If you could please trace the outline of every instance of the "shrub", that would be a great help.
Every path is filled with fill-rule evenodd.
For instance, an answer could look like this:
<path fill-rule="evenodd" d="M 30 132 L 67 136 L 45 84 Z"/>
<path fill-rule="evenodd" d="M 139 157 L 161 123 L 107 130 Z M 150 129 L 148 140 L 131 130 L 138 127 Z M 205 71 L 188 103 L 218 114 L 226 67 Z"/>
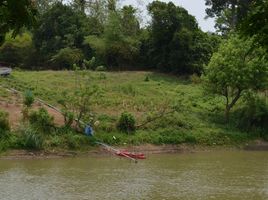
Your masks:
<path fill-rule="evenodd" d="M 0 137 L 6 133 L 10 130 L 10 126 L 8 118 L 8 113 L 0 111 Z"/>
<path fill-rule="evenodd" d="M 16 66 L 21 65 L 19 66 L 24 65 L 26 66 L 32 54 L 33 50 L 32 39 L 30 33 L 25 32 L 27 33 L 24 33 L 19 35 L 15 38 L 12 37 L 12 33 L 9 33 L 6 35 L 5 42 L 0 48 L 0 60 L 11 64 Z"/>
<path fill-rule="evenodd" d="M 239 117 L 240 121 L 239 123 L 239 127 L 244 129 L 245 130 L 249 130 L 253 128 L 259 128 L 264 130 L 268 130 L 268 105 L 265 99 L 264 98 L 256 97 L 254 98 L 252 98 L 248 99 L 246 105 L 240 110 Z"/>
<path fill-rule="evenodd" d="M 54 126 L 53 122 L 54 118 L 51 116 L 49 114 L 47 110 L 43 108 L 41 108 L 37 111 L 33 111 L 29 116 L 29 120 L 30 124 L 37 128 L 37 129 L 42 131 L 45 132 L 50 132 L 52 127 Z"/>
<path fill-rule="evenodd" d="M 44 141 L 44 137 L 43 139 L 42 135 L 38 134 L 37 130 L 35 130 L 31 128 L 26 128 L 28 129 L 23 130 L 22 135 L 22 140 L 21 142 L 23 147 L 29 149 L 39 150 L 43 148 Z"/>
<path fill-rule="evenodd" d="M 31 107 L 34 102 L 34 96 L 32 92 L 33 91 L 28 90 L 24 93 L 24 97 L 23 104 L 27 107 Z"/>
<path fill-rule="evenodd" d="M 94 57 L 92 57 L 91 60 L 85 60 L 84 58 L 83 63 L 83 67 L 86 69 L 95 70 L 95 69 L 97 66 L 96 58 Z"/>
<path fill-rule="evenodd" d="M 149 76 L 146 76 L 144 80 L 145 82 L 149 82 L 150 78 L 149 80 Z"/>
<path fill-rule="evenodd" d="M 52 56 L 51 62 L 58 68 L 61 69 L 71 69 L 74 64 L 78 64 L 83 58 L 83 54 L 81 50 L 77 49 L 73 49 L 68 47 L 66 48 L 60 49 L 56 55 Z"/>
<path fill-rule="evenodd" d="M 190 76 L 190 79 L 192 83 L 197 84 L 201 83 L 202 80 L 201 79 L 197 74 L 194 74 Z"/>
<path fill-rule="evenodd" d="M 134 116 L 132 114 L 125 112 L 124 111 L 121 115 L 117 125 L 117 128 L 121 131 L 127 133 L 133 133 L 135 130 L 136 129 L 135 124 L 136 123 L 135 120 Z"/>
<path fill-rule="evenodd" d="M 96 67 L 95 71 L 106 71 L 107 70 L 105 66 L 100 66 Z"/>

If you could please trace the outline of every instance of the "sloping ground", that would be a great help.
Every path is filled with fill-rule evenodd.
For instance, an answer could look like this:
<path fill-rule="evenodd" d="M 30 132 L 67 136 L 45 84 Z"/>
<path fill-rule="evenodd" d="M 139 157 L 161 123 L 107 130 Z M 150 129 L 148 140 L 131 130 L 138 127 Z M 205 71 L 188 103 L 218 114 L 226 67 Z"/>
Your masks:
<path fill-rule="evenodd" d="M 0 110 L 2 110 L 8 113 L 9 115 L 9 120 L 12 127 L 13 128 L 14 128 L 18 127 L 22 119 L 22 112 L 23 104 L 21 95 L 16 93 L 5 91 L 2 87 L 0 90 L 1 97 L 0 95 Z M 63 125 L 64 123 L 64 119 L 62 115 L 54 110 L 46 106 L 36 102 L 33 105 L 32 111 L 33 110 L 37 110 L 42 107 L 45 107 L 48 111 L 51 116 L 53 116 L 55 124 L 58 125 Z"/>
<path fill-rule="evenodd" d="M 195 84 L 188 80 L 167 75 L 151 72 L 98 72 L 86 71 L 86 77 L 79 80 L 93 87 L 95 84 L 99 89 L 99 94 L 96 98 L 89 99 L 88 103 L 91 107 L 96 116 L 96 120 L 100 122 L 99 126 L 96 130 L 101 140 L 110 144 L 134 144 L 147 143 L 160 144 L 167 143 L 171 144 L 186 143 L 197 143 L 209 145 L 218 145 L 238 143 L 247 141 L 251 136 L 247 133 L 239 131 L 235 126 L 223 124 L 224 104 L 222 97 L 213 97 L 206 95 L 203 89 L 202 83 Z M 55 106 L 60 106 L 56 103 L 63 98 L 62 92 L 72 93 L 78 83 L 74 72 L 70 71 L 42 71 L 38 72 L 34 71 L 14 71 L 10 77 L 6 78 L 0 78 L 0 85 L 10 88 L 14 88 L 20 91 L 31 89 L 36 96 Z M 135 135 L 124 136 L 115 129 L 116 124 L 121 113 L 125 111 L 132 113 L 135 117 L 137 124 L 144 122 L 147 117 L 160 111 L 165 107 L 170 107 L 176 104 L 180 107 L 180 111 L 174 114 L 165 116 L 153 122 L 138 130 Z M 6 98 L 2 103 L 0 109 L 7 110 L 10 114 L 11 120 L 13 124 L 17 124 L 20 118 L 21 102 L 17 101 L 18 97 L 11 97 L 5 92 L 2 96 Z M 63 123 L 61 116 L 48 108 L 49 112 L 54 116 L 58 124 Z M 113 140 L 111 136 L 115 136 L 118 140 Z M 14 118 L 12 113 L 17 113 Z M 41 105 L 36 104 L 35 108 Z"/>

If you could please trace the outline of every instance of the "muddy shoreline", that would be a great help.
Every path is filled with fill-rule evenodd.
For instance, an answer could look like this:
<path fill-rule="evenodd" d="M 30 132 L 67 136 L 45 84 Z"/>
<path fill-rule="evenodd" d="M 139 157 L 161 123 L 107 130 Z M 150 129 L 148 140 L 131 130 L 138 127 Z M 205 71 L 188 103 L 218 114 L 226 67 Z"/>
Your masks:
<path fill-rule="evenodd" d="M 153 145 L 149 144 L 137 146 L 121 146 L 115 148 L 122 150 L 122 149 L 127 150 L 131 152 L 141 152 L 147 155 L 154 154 L 189 153 L 220 151 L 268 151 L 268 142 L 260 141 L 256 141 L 251 144 L 246 144 L 242 146 L 209 146 L 187 145 Z M 92 149 L 85 151 L 57 150 L 53 150 L 47 151 L 43 150 L 39 151 L 23 150 L 9 150 L 0 154 L 0 160 L 6 160 L 29 159 L 51 159 L 77 157 L 102 156 L 106 156 L 112 154 L 101 147 L 93 147 Z"/>

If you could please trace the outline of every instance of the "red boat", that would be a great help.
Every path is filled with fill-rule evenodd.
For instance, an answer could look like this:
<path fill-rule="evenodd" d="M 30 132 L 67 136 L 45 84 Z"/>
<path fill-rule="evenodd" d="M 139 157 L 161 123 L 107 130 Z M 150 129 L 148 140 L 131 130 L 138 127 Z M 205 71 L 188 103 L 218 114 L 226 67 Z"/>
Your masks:
<path fill-rule="evenodd" d="M 129 157 L 135 159 L 144 159 L 146 158 L 144 154 L 142 153 L 136 153 L 125 151 L 120 151 L 116 152 L 116 155 L 124 157 Z"/>

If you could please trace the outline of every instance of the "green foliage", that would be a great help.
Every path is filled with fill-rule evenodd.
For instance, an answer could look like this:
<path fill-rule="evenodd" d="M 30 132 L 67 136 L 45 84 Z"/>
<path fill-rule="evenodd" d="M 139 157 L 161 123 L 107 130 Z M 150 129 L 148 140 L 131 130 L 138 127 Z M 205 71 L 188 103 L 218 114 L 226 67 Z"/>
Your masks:
<path fill-rule="evenodd" d="M 220 0 L 206 0 L 206 6 L 209 6 L 206 10 L 207 16 L 209 17 L 216 18 L 216 22 L 215 27 L 218 31 L 224 34 L 227 34 L 230 30 L 234 30 L 240 21 L 246 16 L 248 11 L 253 4 L 255 4 L 255 0 L 240 1 Z"/>
<path fill-rule="evenodd" d="M 77 118 L 79 109 L 83 107 L 83 102 L 85 102 L 87 113 L 83 116 L 82 121 L 89 123 L 93 126 L 96 133 L 94 139 L 113 145 L 136 145 L 149 143 L 156 144 L 180 144 L 184 143 L 202 145 L 242 145 L 256 139 L 262 139 L 261 135 L 258 129 L 254 128 L 248 133 L 237 126 L 239 118 L 235 111 L 231 117 L 232 121 L 227 125 L 222 122 L 223 118 L 222 113 L 224 110 L 224 98 L 217 96 L 209 96 L 204 94 L 203 87 L 204 82 L 197 84 L 192 84 L 189 79 L 153 72 L 136 71 L 134 72 L 105 72 L 106 79 L 100 79 L 100 72 L 88 71 L 18 71 L 14 70 L 12 76 L 8 79 L 0 79 L 1 85 L 11 87 L 24 92 L 28 88 L 32 88 L 33 93 L 40 98 L 53 105 L 57 105 L 62 111 L 66 111 L 73 114 L 73 118 Z M 76 132 L 73 127 L 64 126 L 59 128 L 52 128 L 49 135 L 39 129 L 37 133 L 43 137 L 44 142 L 43 149 L 51 150 L 66 149 L 72 148 L 81 150 L 90 148 L 93 144 L 94 140 Z M 135 116 L 136 128 L 135 134 L 122 134 L 116 127 L 122 110 L 126 110 Z M 94 90 L 94 85 L 98 85 L 98 91 L 92 96 L 81 98 L 81 94 L 80 83 L 83 87 L 88 86 L 89 91 Z M 16 146 L 16 139 L 13 139 L 12 145 L 8 142 L 4 144 L 5 148 L 25 147 L 18 141 Z M 141 127 L 139 125 L 158 116 L 162 116 L 156 120 Z M 10 93 L 2 92 L 0 88 L 1 98 L 8 99 Z M 168 113 L 173 109 L 173 105 L 178 105 L 180 112 Z M 67 106 L 66 110 L 62 104 L 58 104 L 58 99 L 63 99 Z M 148 83 L 143 81 L 146 76 L 151 79 Z M 83 126 L 77 130 L 83 132 Z M 20 140 L 20 132 L 17 133 Z M 33 125 L 34 130 L 38 128 Z M 65 90 L 65 94 L 61 93 Z"/>
<path fill-rule="evenodd" d="M 201 78 L 196 74 L 194 74 L 190 76 L 190 79 L 192 83 L 197 84 L 201 83 Z"/>
<path fill-rule="evenodd" d="M 0 140 L 2 136 L 6 135 L 9 130 L 10 132 L 10 126 L 8 117 L 8 113 L 1 111 L 0 112 Z"/>
<path fill-rule="evenodd" d="M 139 53 L 139 49 L 140 43 L 137 37 L 139 30 L 139 24 L 136 16 L 135 15 L 136 11 L 133 7 L 129 6 L 125 6 L 119 11 L 114 11 L 109 13 L 106 23 L 104 27 L 104 31 L 100 38 L 94 35 L 86 36 L 85 42 L 93 51 L 93 53 L 96 57 L 96 59 L 107 66 L 111 66 L 115 68 L 122 67 L 125 65 L 131 65 L 137 57 Z"/>
<path fill-rule="evenodd" d="M 65 91 L 62 91 L 61 96 L 61 97 L 58 101 L 58 103 L 62 106 L 64 115 L 65 123 L 66 125 L 70 125 L 73 124 L 74 120 L 76 121 L 77 128 L 80 127 L 81 129 L 81 125 L 80 121 L 83 120 L 87 120 L 87 124 L 91 122 L 93 118 L 92 110 L 91 109 L 93 99 L 97 96 L 99 92 L 98 87 L 91 85 L 90 75 L 88 72 L 84 72 L 76 71 L 74 75 L 76 82 L 75 88 L 73 88 L 73 90 L 69 92 Z"/>
<path fill-rule="evenodd" d="M 106 71 L 107 70 L 105 66 L 100 66 L 96 67 L 95 71 Z"/>
<path fill-rule="evenodd" d="M 81 50 L 79 49 L 73 49 L 68 47 L 66 48 L 60 49 L 53 57 L 52 55 L 51 61 L 55 67 L 55 68 L 60 69 L 71 69 L 74 64 L 77 64 L 83 60 L 83 54 Z"/>
<path fill-rule="evenodd" d="M 246 103 L 241 109 L 240 108 L 238 119 L 239 117 L 239 128 L 246 130 L 262 129 L 262 132 L 267 132 L 268 128 L 268 105 L 267 100 L 263 97 L 256 96 L 254 97 L 255 96 L 247 98 Z"/>
<path fill-rule="evenodd" d="M 189 14 L 184 8 L 175 6 L 172 2 L 166 3 L 158 1 L 155 1 L 149 4 L 148 9 L 149 12 L 152 17 L 152 23 L 149 38 L 145 48 L 149 53 L 147 60 L 149 60 L 149 64 L 155 66 L 163 72 L 172 72 L 184 74 L 191 73 L 201 73 L 202 69 L 202 65 L 207 63 L 210 57 L 214 47 L 210 45 L 209 35 L 202 32 L 199 28 L 195 18 Z"/>
<path fill-rule="evenodd" d="M 262 47 L 266 48 L 266 51 L 268 51 L 268 36 L 267 32 L 268 28 L 268 22 L 267 24 L 268 18 L 268 14 L 267 16 L 268 10 L 268 1 L 261 0 L 263 1 L 257 1 L 252 4 L 248 13 L 246 17 L 241 21 L 239 27 L 239 31 L 243 34 L 241 35 L 249 36 L 253 36 L 255 42 L 262 46 Z"/>
<path fill-rule="evenodd" d="M 22 0 L 18 1 L 10 0 L 1 0 L 0 3 L 0 11 L 1 15 L 0 22 L 0 46 L 4 40 L 5 36 L 5 34 L 11 30 L 13 31 L 13 37 L 14 37 L 18 34 L 20 29 L 24 26 L 30 27 L 34 24 L 35 18 L 35 16 L 37 13 L 32 1 L 30 0 Z"/>
<path fill-rule="evenodd" d="M 29 120 L 30 124 L 38 130 L 42 131 L 44 133 L 49 134 L 51 131 L 52 127 L 54 127 L 54 122 L 53 124 L 54 119 L 53 117 L 49 115 L 48 111 L 44 108 L 40 108 L 38 111 L 34 111 L 30 113 L 29 118 Z"/>
<path fill-rule="evenodd" d="M 145 82 L 149 82 L 150 81 L 149 76 L 146 76 L 144 80 Z"/>
<path fill-rule="evenodd" d="M 134 117 L 131 113 L 123 112 L 120 117 L 119 122 L 118 120 L 117 126 L 118 130 L 120 130 L 121 131 L 129 134 L 134 132 L 136 128 L 135 125 L 136 122 Z"/>
<path fill-rule="evenodd" d="M 252 38 L 245 41 L 240 39 L 236 36 L 232 36 L 229 40 L 221 45 L 218 52 L 214 53 L 206 71 L 207 85 L 211 92 L 224 96 L 226 99 L 226 108 L 225 112 L 227 121 L 229 118 L 229 111 L 236 103 L 240 98 L 243 92 L 251 90 L 255 90 L 263 88 L 267 85 L 268 69 L 267 59 L 263 50 L 259 48 L 252 50 Z"/>
<path fill-rule="evenodd" d="M 85 15 L 72 9 L 70 6 L 57 2 L 39 18 L 38 22 L 38 26 L 34 29 L 33 40 L 34 44 L 41 58 L 40 63 L 43 59 L 46 62 L 41 64 L 49 64 L 48 61 L 54 56 L 58 53 L 60 53 L 59 57 L 64 57 L 64 62 L 67 60 L 67 63 L 62 64 L 69 64 L 73 61 L 74 57 L 77 58 L 78 54 L 81 55 L 80 50 L 74 50 L 79 48 L 82 49 L 84 37 L 87 33 L 87 29 L 86 22 L 87 24 L 87 19 Z M 65 55 L 70 53 L 72 58 L 70 62 Z M 72 54 L 76 54 L 73 58 Z M 63 49 L 62 52 L 59 50 Z"/>
<path fill-rule="evenodd" d="M 22 147 L 29 149 L 39 150 L 43 148 L 44 143 L 44 139 L 42 135 L 40 134 L 35 130 L 31 128 L 26 128 L 22 133 L 21 143 Z"/>
<path fill-rule="evenodd" d="M 84 58 L 83 63 L 84 69 L 86 69 L 95 70 L 95 69 L 97 66 L 97 62 L 95 57 L 94 56 L 89 60 L 85 60 Z"/>
<path fill-rule="evenodd" d="M 2 61 L 10 64 L 13 66 L 20 66 L 25 67 L 25 65 L 30 64 L 31 60 L 33 60 L 31 57 L 34 51 L 32 44 L 32 41 L 31 34 L 27 32 L 24 33 L 19 35 L 15 38 L 12 38 L 12 37 L 11 33 L 7 34 L 5 40 L 4 44 L 0 47 L 0 61 Z"/>
<path fill-rule="evenodd" d="M 35 100 L 34 96 L 31 90 L 27 90 L 26 92 L 25 90 L 24 96 L 23 103 L 26 107 L 30 108 L 33 104 Z"/>

